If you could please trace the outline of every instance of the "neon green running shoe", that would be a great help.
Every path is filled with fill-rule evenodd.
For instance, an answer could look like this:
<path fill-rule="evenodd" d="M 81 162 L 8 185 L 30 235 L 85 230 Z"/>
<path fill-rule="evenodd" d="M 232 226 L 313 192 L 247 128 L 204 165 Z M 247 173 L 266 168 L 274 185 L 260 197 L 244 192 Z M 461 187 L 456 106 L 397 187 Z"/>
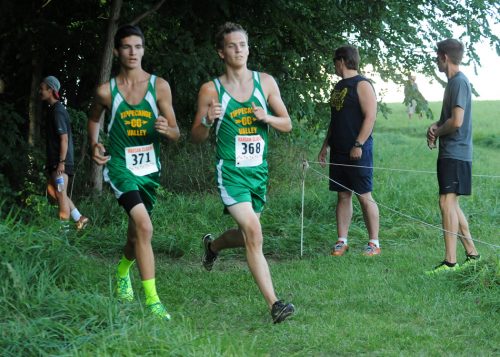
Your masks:
<path fill-rule="evenodd" d="M 130 277 L 127 273 L 127 276 L 122 278 L 118 276 L 117 275 L 116 294 L 118 298 L 118 299 L 124 301 L 128 302 L 132 302 L 134 299 L 134 294 L 130 278 Z"/>
<path fill-rule="evenodd" d="M 164 305 L 160 302 L 157 302 L 146 306 L 150 313 L 155 317 L 164 320 L 169 321 L 171 318 L 171 316 L 167 311 Z"/>
<path fill-rule="evenodd" d="M 433 269 L 429 271 L 426 271 L 425 274 L 428 275 L 440 274 L 441 273 L 455 271 L 459 270 L 460 267 L 458 263 L 457 263 L 452 267 L 448 266 L 445 261 L 443 261 Z"/>

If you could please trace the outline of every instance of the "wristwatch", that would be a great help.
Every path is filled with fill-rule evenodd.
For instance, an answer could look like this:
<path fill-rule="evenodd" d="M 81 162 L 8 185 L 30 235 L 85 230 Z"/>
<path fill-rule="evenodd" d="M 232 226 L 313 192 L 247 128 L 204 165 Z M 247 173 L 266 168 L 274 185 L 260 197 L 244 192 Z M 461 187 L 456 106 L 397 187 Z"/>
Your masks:
<path fill-rule="evenodd" d="M 205 115 L 201 120 L 201 124 L 207 128 L 211 128 L 213 125 L 213 121 L 212 123 L 208 123 L 207 118 Z"/>
<path fill-rule="evenodd" d="M 361 148 L 363 147 L 363 143 L 362 145 L 359 141 L 355 141 L 354 146 L 354 147 Z"/>

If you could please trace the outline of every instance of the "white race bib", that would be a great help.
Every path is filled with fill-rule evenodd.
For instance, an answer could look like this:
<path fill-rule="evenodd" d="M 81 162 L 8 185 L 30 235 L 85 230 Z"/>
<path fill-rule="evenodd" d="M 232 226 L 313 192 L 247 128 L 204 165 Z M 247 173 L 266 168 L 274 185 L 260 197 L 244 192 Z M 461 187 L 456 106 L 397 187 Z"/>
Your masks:
<path fill-rule="evenodd" d="M 239 135 L 235 137 L 235 145 L 236 167 L 251 167 L 260 165 L 263 161 L 263 155 L 265 146 L 265 142 L 260 135 L 253 135 L 247 136 L 243 135 Z"/>
<path fill-rule="evenodd" d="M 126 164 L 127 168 L 136 176 L 144 176 L 158 171 L 158 170 L 154 148 L 152 143 L 148 145 L 129 147 L 125 148 L 125 152 Z"/>

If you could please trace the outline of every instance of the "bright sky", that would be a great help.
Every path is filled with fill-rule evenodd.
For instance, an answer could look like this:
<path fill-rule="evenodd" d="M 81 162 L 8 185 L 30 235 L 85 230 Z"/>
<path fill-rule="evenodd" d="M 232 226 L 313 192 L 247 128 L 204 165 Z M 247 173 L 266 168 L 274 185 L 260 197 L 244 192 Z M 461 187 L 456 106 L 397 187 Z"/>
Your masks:
<path fill-rule="evenodd" d="M 500 58 L 496 53 L 495 49 L 486 43 L 477 44 L 477 52 L 481 60 L 481 67 L 477 67 L 477 76 L 472 66 L 460 66 L 461 70 L 468 78 L 471 83 L 479 94 L 479 98 L 473 95 L 473 100 L 500 100 L 500 90 L 499 86 L 500 74 Z M 416 73 L 416 82 L 420 91 L 428 101 L 442 101 L 444 89 L 437 81 L 432 78 L 428 78 L 420 74 Z M 379 79 L 375 78 L 377 92 L 386 88 L 387 91 L 383 101 L 389 103 L 393 102 L 402 103 L 404 96 L 403 87 L 392 83 L 384 83 Z M 500 25 L 493 26 L 498 37 L 500 33 Z M 440 72 L 440 78 L 446 81 L 446 76 Z"/>

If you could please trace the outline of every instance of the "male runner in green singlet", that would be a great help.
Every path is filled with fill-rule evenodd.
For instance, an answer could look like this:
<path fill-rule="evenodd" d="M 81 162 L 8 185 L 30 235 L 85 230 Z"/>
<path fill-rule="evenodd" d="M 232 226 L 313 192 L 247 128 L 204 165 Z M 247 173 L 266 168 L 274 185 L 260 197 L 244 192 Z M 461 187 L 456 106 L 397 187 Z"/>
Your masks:
<path fill-rule="evenodd" d="M 142 31 L 136 26 L 127 25 L 120 28 L 115 35 L 114 52 L 120 62 L 120 71 L 117 77 L 98 87 L 89 118 L 88 129 L 93 158 L 96 163 L 106 165 L 103 172 L 105 181 L 109 183 L 114 191 L 119 203 L 125 210 L 129 217 L 127 240 L 124 250 L 124 254 L 118 265 L 116 291 L 119 298 L 128 301 L 134 300 L 129 270 L 136 258 L 146 296 L 146 306 L 153 315 L 168 320 L 170 316 L 156 293 L 154 256 L 151 244 L 153 229 L 150 214 L 156 201 L 156 189 L 159 185 L 160 166 L 159 155 L 160 135 L 175 141 L 180 137 L 172 104 L 171 91 L 168 82 L 142 70 L 141 62 L 144 52 L 144 37 Z M 107 148 L 98 142 L 99 134 L 99 120 L 104 109 L 110 113 Z"/>
<path fill-rule="evenodd" d="M 251 71 L 246 67 L 249 53 L 247 33 L 239 24 L 225 23 L 220 29 L 216 37 L 217 52 L 225 65 L 225 73 L 212 81 L 203 84 L 199 92 L 197 113 L 192 128 L 192 138 L 194 142 L 202 142 L 208 137 L 210 129 L 214 124 L 217 138 L 216 159 L 216 175 L 219 192 L 225 208 L 231 215 L 238 225 L 237 229 L 228 230 L 214 241 L 209 233 L 203 237 L 204 252 L 203 265 L 207 270 L 211 270 L 219 251 L 228 248 L 245 247 L 250 270 L 269 307 L 274 323 L 281 322 L 294 313 L 294 305 L 278 300 L 275 294 L 268 265 L 262 251 L 263 237 L 260 222 L 260 216 L 266 201 L 266 186 L 268 178 L 268 168 L 266 158 L 268 146 L 268 128 L 272 127 L 281 132 L 289 132 L 292 128 L 291 121 L 274 78 L 268 74 Z"/>

